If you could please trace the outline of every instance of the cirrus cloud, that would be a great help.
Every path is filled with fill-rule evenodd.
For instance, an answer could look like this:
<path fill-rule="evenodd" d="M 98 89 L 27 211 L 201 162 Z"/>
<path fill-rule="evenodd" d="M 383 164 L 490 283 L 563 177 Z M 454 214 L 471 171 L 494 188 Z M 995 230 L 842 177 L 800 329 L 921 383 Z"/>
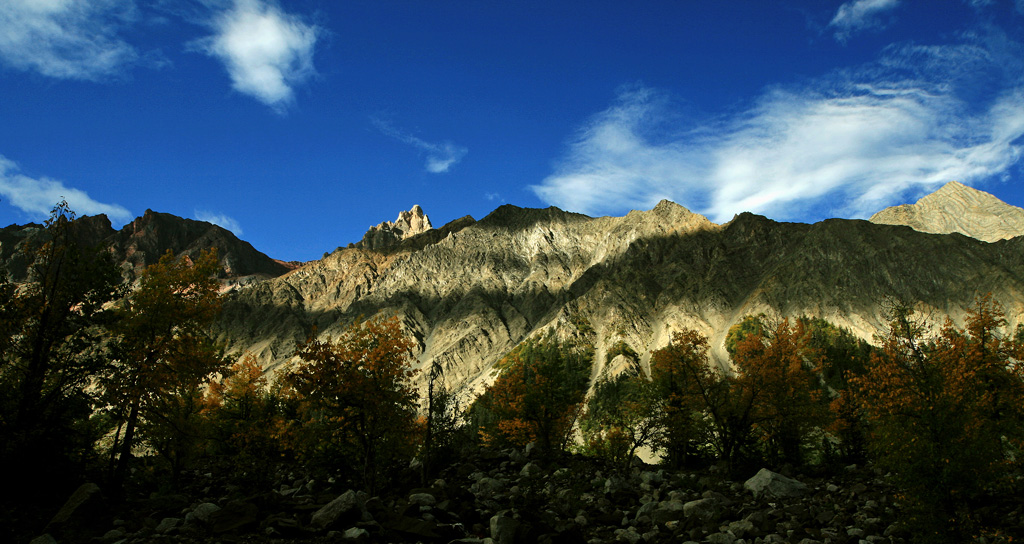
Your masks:
<path fill-rule="evenodd" d="M 41 219 L 46 218 L 56 203 L 64 199 L 73 211 L 82 215 L 92 215 L 105 214 L 115 223 L 124 224 L 132 218 L 130 212 L 120 205 L 97 202 L 84 191 L 65 186 L 62 182 L 48 178 L 33 178 L 20 173 L 20 169 L 16 163 L 0 155 L 0 194 L 7 198 L 12 205 L 33 217 Z"/>
<path fill-rule="evenodd" d="M 676 117 L 677 110 L 665 93 L 639 86 L 624 88 L 610 108 L 594 116 L 569 143 L 568 151 L 548 178 L 530 188 L 546 203 L 588 214 L 614 214 L 637 208 L 647 209 L 662 198 L 670 198 L 723 223 L 739 212 L 749 211 L 783 219 L 807 220 L 828 216 L 865 217 L 908 196 L 918 196 L 954 179 L 970 185 L 1005 178 L 1024 153 L 1024 71 L 1020 45 L 995 34 L 955 46 L 891 46 L 877 63 L 826 75 L 804 86 L 770 88 L 739 114 L 668 130 L 661 120 Z"/>
<path fill-rule="evenodd" d="M 454 165 L 463 159 L 468 152 L 467 148 L 448 141 L 440 142 L 429 142 L 395 127 L 387 121 L 375 117 L 370 120 L 378 130 L 383 134 L 418 149 L 426 154 L 425 168 L 428 172 L 437 174 L 447 172 Z"/>
<path fill-rule="evenodd" d="M 0 61 L 16 69 L 37 72 L 45 76 L 62 79 L 99 80 L 119 75 L 139 58 L 137 50 L 119 36 L 120 30 L 135 19 L 135 0 L 4 0 L 0 5 Z"/>
<path fill-rule="evenodd" d="M 197 220 L 215 224 L 231 232 L 237 236 L 242 236 L 243 230 L 239 222 L 233 218 L 222 213 L 218 213 L 206 210 L 195 210 L 194 216 Z"/>
<path fill-rule="evenodd" d="M 879 19 L 882 14 L 897 7 L 900 0 L 852 0 L 841 5 L 828 26 L 835 29 L 835 38 L 841 42 L 845 42 L 851 34 L 864 30 L 882 28 L 887 25 Z"/>

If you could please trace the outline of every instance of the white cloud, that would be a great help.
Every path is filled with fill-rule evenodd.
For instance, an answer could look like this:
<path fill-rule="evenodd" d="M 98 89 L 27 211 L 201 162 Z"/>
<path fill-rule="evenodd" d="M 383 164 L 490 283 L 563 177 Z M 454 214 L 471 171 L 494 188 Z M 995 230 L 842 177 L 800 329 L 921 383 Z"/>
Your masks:
<path fill-rule="evenodd" d="M 553 174 L 531 189 L 546 203 L 592 215 L 622 213 L 630 209 L 647 209 L 662 198 L 669 198 L 721 222 L 745 210 L 781 219 L 809 220 L 830 216 L 865 217 L 908 196 L 918 196 L 954 179 L 970 185 L 1004 177 L 1024 154 L 1024 66 L 1019 45 L 997 37 L 982 44 L 930 47 L 894 47 L 876 64 L 825 76 L 805 87 L 770 89 L 742 113 L 671 132 L 658 125 L 658 119 L 675 118 L 677 110 L 662 93 L 639 87 L 625 89 L 611 107 L 594 117 L 575 137 Z"/>
<path fill-rule="evenodd" d="M 197 220 L 214 224 L 230 231 L 237 236 L 242 236 L 243 231 L 239 223 L 233 218 L 221 213 L 217 213 L 205 210 L 195 210 L 195 216 Z"/>
<path fill-rule="evenodd" d="M 425 169 L 431 173 L 443 173 L 448 171 L 452 166 L 460 161 L 468 152 L 467 148 L 447 141 L 439 143 L 427 142 L 413 135 L 394 127 L 388 122 L 378 118 L 372 118 L 373 125 L 384 134 L 397 140 L 412 146 L 426 153 L 426 160 Z"/>
<path fill-rule="evenodd" d="M 16 69 L 39 72 L 45 76 L 64 79 L 99 80 L 117 75 L 138 59 L 138 52 L 118 36 L 119 29 L 135 20 L 135 0 L 2 0 L 0 4 L 0 61 Z"/>
<path fill-rule="evenodd" d="M 123 224 L 132 218 L 130 212 L 123 207 L 115 204 L 107 204 L 95 201 L 85 192 L 77 189 L 66 187 L 62 182 L 46 178 L 35 179 L 21 174 L 16 163 L 0 155 L 0 195 L 9 200 L 10 204 L 35 217 L 41 219 L 48 217 L 54 206 L 62 199 L 67 202 L 71 210 L 80 215 L 91 215 L 106 214 L 113 223 Z"/>
<path fill-rule="evenodd" d="M 845 42 L 851 34 L 862 30 L 885 27 L 884 22 L 879 19 L 880 15 L 899 6 L 899 0 L 852 0 L 841 5 L 828 26 L 835 29 L 835 38 L 841 42 Z"/>
<path fill-rule="evenodd" d="M 320 31 L 316 26 L 305 24 L 299 17 L 284 12 L 270 0 L 234 0 L 233 6 L 215 16 L 212 23 L 216 34 L 197 43 L 198 48 L 223 62 L 231 78 L 234 89 L 257 99 L 280 112 L 293 101 L 293 87 L 316 73 L 313 64 L 314 47 Z"/>

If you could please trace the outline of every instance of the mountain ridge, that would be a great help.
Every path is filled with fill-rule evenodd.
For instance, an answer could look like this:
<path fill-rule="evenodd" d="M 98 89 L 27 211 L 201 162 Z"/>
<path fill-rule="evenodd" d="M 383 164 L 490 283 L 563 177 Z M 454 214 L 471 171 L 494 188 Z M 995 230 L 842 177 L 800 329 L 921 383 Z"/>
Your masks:
<path fill-rule="evenodd" d="M 961 320 L 978 295 L 991 291 L 1015 325 L 1024 309 L 1024 262 L 1016 239 L 992 244 L 959 235 L 935 236 L 896 226 L 857 220 L 831 219 L 813 224 L 783 223 L 746 212 L 719 226 L 677 204 L 666 201 L 647 211 L 634 211 L 622 217 L 589 217 L 552 208 L 537 210 L 504 205 L 479 221 L 466 222 L 442 235 L 428 230 L 418 244 L 378 251 L 355 247 L 338 251 L 289 274 L 232 292 L 226 302 L 218 337 L 237 353 L 252 352 L 266 368 L 277 368 L 291 360 L 295 347 L 315 329 L 322 337 L 335 337 L 352 321 L 377 315 L 398 315 L 407 333 L 416 340 L 416 367 L 425 368 L 436 363 L 447 369 L 449 386 L 473 395 L 493 379 L 494 364 L 518 343 L 545 330 L 563 337 L 574 333 L 577 322 L 590 322 L 596 349 L 592 379 L 606 370 L 605 355 L 613 344 L 624 340 L 647 366 L 651 350 L 664 346 L 672 332 L 688 326 L 709 337 L 714 361 L 724 368 L 730 364 L 723 342 L 730 326 L 749 314 L 763 313 L 778 317 L 821 316 L 869 340 L 886 329 L 886 299 L 908 300 L 925 313 Z"/>
<path fill-rule="evenodd" d="M 905 225 L 922 232 L 941 234 L 959 233 L 988 242 L 992 242 L 1024 235 L 1024 209 L 1007 204 L 991 194 L 951 181 L 934 192 L 923 197 L 914 204 L 906 204 L 886 208 L 872 215 L 869 221 L 882 224 Z"/>

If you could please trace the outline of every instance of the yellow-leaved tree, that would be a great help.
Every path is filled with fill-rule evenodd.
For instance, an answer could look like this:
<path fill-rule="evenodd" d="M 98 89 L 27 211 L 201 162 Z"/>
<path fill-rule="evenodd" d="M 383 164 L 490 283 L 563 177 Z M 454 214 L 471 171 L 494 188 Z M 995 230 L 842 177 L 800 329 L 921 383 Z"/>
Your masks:
<path fill-rule="evenodd" d="M 354 458 L 361 469 L 364 485 L 371 490 L 376 488 L 384 469 L 388 469 L 396 461 L 407 460 L 414 450 L 419 435 L 416 423 L 417 394 L 412 383 L 414 373 L 411 367 L 413 343 L 403 332 L 398 319 L 394 317 L 386 319 L 378 318 L 352 325 L 336 340 L 311 339 L 297 349 L 296 355 L 304 362 L 292 371 L 289 378 L 300 407 L 305 438 L 302 449 L 309 458 L 330 463 Z"/>

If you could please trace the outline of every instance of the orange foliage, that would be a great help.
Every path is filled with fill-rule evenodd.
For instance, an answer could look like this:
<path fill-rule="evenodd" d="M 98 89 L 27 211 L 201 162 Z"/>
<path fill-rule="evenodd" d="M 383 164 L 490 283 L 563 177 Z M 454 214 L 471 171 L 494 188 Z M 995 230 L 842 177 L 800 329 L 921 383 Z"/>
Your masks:
<path fill-rule="evenodd" d="M 820 365 L 816 355 L 806 346 L 807 337 L 803 320 L 790 327 L 789 319 L 784 319 L 772 330 L 761 328 L 737 342 L 733 356 L 738 372 L 737 379 L 740 386 L 748 389 L 753 401 L 753 414 L 754 426 L 770 460 L 797 463 L 802 462 L 801 445 L 808 432 L 822 421 L 825 409 L 814 372 Z"/>
<path fill-rule="evenodd" d="M 958 520 L 945 529 L 955 536 L 968 529 L 961 523 L 970 517 L 962 509 L 969 508 L 968 500 L 1004 475 L 1003 465 L 1009 461 L 1006 443 L 1019 440 L 1024 390 L 1015 357 L 1019 347 L 1000 337 L 999 331 L 1006 323 L 1001 309 L 987 296 L 981 298 L 968 316 L 966 330 L 960 331 L 948 319 L 937 337 L 929 341 L 925 339 L 923 325 L 913 320 L 910 308 L 895 308 L 889 334 L 884 341 L 882 354 L 873 357 L 865 375 L 850 380 L 871 428 L 870 445 L 880 463 L 894 472 L 922 512 L 942 524 L 951 519 Z"/>
<path fill-rule="evenodd" d="M 498 365 L 504 370 L 487 389 L 484 396 L 487 407 L 497 419 L 493 426 L 484 427 L 480 435 L 486 445 L 502 441 L 521 446 L 534 441 L 545 451 L 564 449 L 582 409 L 589 376 L 590 358 L 593 352 L 589 349 L 563 345 L 552 340 L 526 341 L 508 354 Z"/>
<path fill-rule="evenodd" d="M 409 451 L 411 436 L 417 436 L 415 421 L 418 396 L 412 385 L 411 352 L 415 344 L 403 334 L 397 318 L 371 320 L 350 326 L 337 341 L 310 340 L 298 348 L 297 355 L 305 362 L 291 373 L 290 379 L 314 442 L 331 441 L 354 444 L 367 484 L 372 486 L 378 475 L 378 458 Z"/>

